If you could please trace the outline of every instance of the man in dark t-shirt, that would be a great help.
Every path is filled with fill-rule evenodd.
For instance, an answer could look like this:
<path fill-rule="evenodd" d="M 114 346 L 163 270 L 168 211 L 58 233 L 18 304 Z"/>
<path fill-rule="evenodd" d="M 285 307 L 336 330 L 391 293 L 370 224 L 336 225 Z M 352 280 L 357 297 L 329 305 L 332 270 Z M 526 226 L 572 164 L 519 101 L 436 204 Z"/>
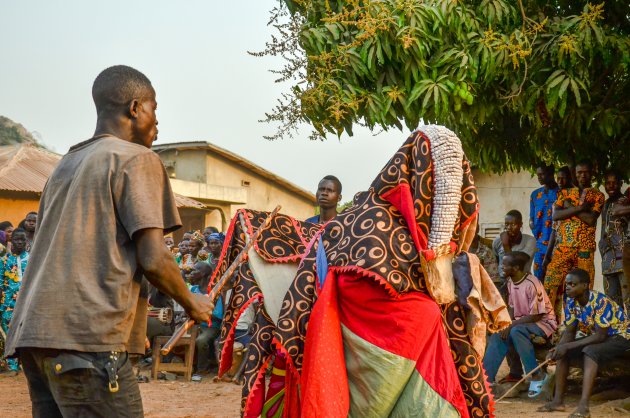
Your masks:
<path fill-rule="evenodd" d="M 163 242 L 164 234 L 179 228 L 181 224 L 167 174 L 159 158 L 150 148 L 157 135 L 156 102 L 154 89 L 146 76 L 131 67 L 115 66 L 104 70 L 95 80 L 92 91 L 97 113 L 97 126 L 93 137 L 72 147 L 62 159 L 49 179 L 41 197 L 36 234 L 21 293 L 16 305 L 6 345 L 6 355 L 19 354 L 29 386 L 33 417 L 79 416 L 143 416 L 141 397 L 128 357 L 128 353 L 143 353 L 146 327 L 146 297 L 139 298 L 143 274 L 156 288 L 173 297 L 195 321 L 208 321 L 214 306 L 205 296 L 192 294 L 187 288 L 171 255 Z"/>

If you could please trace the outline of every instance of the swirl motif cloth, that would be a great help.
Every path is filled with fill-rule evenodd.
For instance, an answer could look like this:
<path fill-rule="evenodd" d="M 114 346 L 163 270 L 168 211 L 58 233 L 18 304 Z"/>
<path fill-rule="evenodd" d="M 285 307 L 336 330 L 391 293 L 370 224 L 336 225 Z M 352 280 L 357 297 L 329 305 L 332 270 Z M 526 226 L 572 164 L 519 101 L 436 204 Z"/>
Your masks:
<path fill-rule="evenodd" d="M 439 306 L 435 301 L 435 292 L 440 292 L 445 277 L 432 274 L 426 265 L 441 255 L 429 248 L 429 236 L 439 214 L 432 212 L 434 186 L 431 144 L 426 135 L 419 131 L 412 134 L 376 178 L 368 191 L 356 195 L 352 206 L 321 228 L 283 216 L 262 234 L 248 263 L 241 266 L 222 332 L 223 349 L 221 371 L 227 370 L 233 325 L 247 303 L 256 298 L 268 298 L 249 265 L 259 258 L 268 263 L 299 263 L 294 280 L 288 286 L 277 317 L 265 311 L 258 317 L 245 372 L 243 412 L 246 417 L 262 414 L 265 394 L 264 376 L 274 357 L 286 365 L 283 409 L 274 409 L 283 416 L 491 416 L 493 407 L 479 356 L 471 343 L 465 309 L 455 301 Z M 478 201 L 469 165 L 465 158 L 461 162 L 461 192 L 449 246 L 453 253 L 467 249 L 475 229 Z M 261 224 L 265 213 L 242 210 L 244 224 L 232 221 L 218 270 L 213 282 L 238 254 L 255 227 Z M 324 246 L 328 268 L 327 278 L 317 276 L 317 255 L 319 244 Z M 492 321 L 497 317 L 492 313 L 481 317 Z"/>

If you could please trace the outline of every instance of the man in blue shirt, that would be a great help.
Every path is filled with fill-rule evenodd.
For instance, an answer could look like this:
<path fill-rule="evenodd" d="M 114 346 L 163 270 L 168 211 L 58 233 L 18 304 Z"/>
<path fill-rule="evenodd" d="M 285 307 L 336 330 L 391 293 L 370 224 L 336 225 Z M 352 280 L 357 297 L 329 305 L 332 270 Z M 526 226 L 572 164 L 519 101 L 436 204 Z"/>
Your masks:
<path fill-rule="evenodd" d="M 327 175 L 319 182 L 316 197 L 320 212 L 321 213 L 305 220 L 308 222 L 323 224 L 334 218 L 337 214 L 337 206 L 341 200 L 342 185 L 338 178 L 332 175 Z"/>
<path fill-rule="evenodd" d="M 542 164 L 537 168 L 536 172 L 538 180 L 542 187 L 535 190 L 531 193 L 530 200 L 530 210 L 529 225 L 536 240 L 536 251 L 533 262 L 533 273 L 539 280 L 544 281 L 543 261 L 551 237 L 553 220 L 552 215 L 553 206 L 557 198 L 558 190 L 558 186 L 554 179 L 554 167 Z"/>

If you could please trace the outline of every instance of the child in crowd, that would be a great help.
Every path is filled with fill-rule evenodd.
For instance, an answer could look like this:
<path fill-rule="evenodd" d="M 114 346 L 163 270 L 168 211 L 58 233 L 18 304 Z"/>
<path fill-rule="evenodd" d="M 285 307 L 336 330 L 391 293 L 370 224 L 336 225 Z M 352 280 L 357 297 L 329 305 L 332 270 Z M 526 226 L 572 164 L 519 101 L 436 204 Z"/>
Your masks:
<path fill-rule="evenodd" d="M 196 372 L 193 377 L 193 381 L 200 381 L 204 375 L 209 374 L 212 360 L 217 360 L 215 342 L 220 336 L 220 332 L 227 298 L 224 291 L 219 296 L 215 303 L 215 307 L 212 313 L 211 324 L 205 323 L 200 323 L 196 343 Z M 208 294 L 208 284 L 213 271 L 211 266 L 207 263 L 203 261 L 198 261 L 187 276 L 188 281 L 192 285 L 191 292 L 195 293 Z"/>
<path fill-rule="evenodd" d="M 11 242 L 11 251 L 2 257 L 0 260 L 0 324 L 5 335 L 8 334 L 10 323 L 12 318 L 15 305 L 29 258 L 29 254 L 26 249 L 28 244 L 27 231 L 23 229 L 19 228 L 13 231 Z M 19 371 L 18 359 L 8 359 L 5 361 L 0 361 L 0 369 L 7 370 L 15 372 Z"/>
<path fill-rule="evenodd" d="M 502 270 L 507 280 L 508 300 L 508 308 L 513 321 L 509 327 L 490 336 L 483 362 L 489 381 L 494 382 L 500 366 L 509 351 L 515 350 L 520 358 L 526 374 L 538 367 L 531 336 L 549 338 L 557 327 L 557 321 L 551 304 L 544 290 L 543 284 L 525 268 L 531 259 L 528 254 L 518 251 L 514 251 L 503 256 Z M 538 371 L 532 377 L 529 389 L 529 397 L 538 397 L 548 376 L 542 371 Z"/>

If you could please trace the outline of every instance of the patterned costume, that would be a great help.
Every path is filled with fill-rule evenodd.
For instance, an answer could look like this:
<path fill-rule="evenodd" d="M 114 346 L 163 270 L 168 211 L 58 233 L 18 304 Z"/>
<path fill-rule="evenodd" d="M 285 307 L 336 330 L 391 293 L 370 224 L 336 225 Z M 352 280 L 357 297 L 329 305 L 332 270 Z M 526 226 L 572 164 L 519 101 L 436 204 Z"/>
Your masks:
<path fill-rule="evenodd" d="M 554 307 L 559 295 L 563 292 L 564 280 L 569 271 L 574 268 L 580 268 L 588 272 L 591 278 L 591 289 L 593 285 L 594 275 L 595 227 L 587 225 L 575 215 L 570 218 L 558 222 L 556 233 L 556 245 L 545 277 L 544 286 Z M 554 205 L 561 210 L 566 200 L 573 206 L 580 205 L 585 202 L 590 203 L 592 211 L 598 214 L 602 211 L 605 196 L 595 188 L 588 188 L 580 192 L 579 188 L 563 189 Z"/>
<path fill-rule="evenodd" d="M 470 248 L 469 252 L 476 254 L 480 261 L 482 266 L 486 271 L 495 283 L 500 283 L 499 279 L 498 264 L 496 257 L 493 252 L 491 242 L 489 244 L 485 242 L 483 238 L 480 238 L 476 248 Z"/>
<path fill-rule="evenodd" d="M 28 262 L 29 253 L 25 251 L 17 256 L 11 253 L 7 254 L 0 259 L 0 279 L 2 279 L 0 292 L 1 296 L 0 303 L 0 324 L 5 334 L 8 334 L 8 332 L 18 294 L 22 283 L 22 278 Z M 19 370 L 17 359 L 8 359 L 5 366 L 12 370 Z"/>
<path fill-rule="evenodd" d="M 261 299 L 264 306 L 256 320 L 244 375 L 243 412 L 245 416 L 361 416 L 491 416 L 493 407 L 481 363 L 487 330 L 497 331 L 509 323 L 506 307 L 476 256 L 464 253 L 455 259 L 465 268 L 457 274 L 458 295 L 456 299 L 452 275 L 449 284 L 448 271 L 457 276 L 451 260 L 454 253 L 467 248 L 474 234 L 478 203 L 469 164 L 460 157 L 461 192 L 455 199 L 435 193 L 437 187 L 433 163 L 440 153 L 438 142 L 419 131 L 412 134 L 377 177 L 368 191 L 356 195 L 353 205 L 324 226 L 315 225 L 278 214 L 250 251 L 248 262 L 241 266 L 222 330 L 221 374 L 229 369 L 236 321 L 249 304 Z M 264 219 L 265 213 L 241 210 L 231 224 L 218 268 L 211 280 L 215 282 Z M 283 299 L 274 309 L 268 288 L 281 288 L 277 272 L 298 262 L 297 273 L 283 291 Z M 445 201 L 456 206 L 453 224 L 447 224 L 433 209 Z M 431 249 L 430 242 L 441 227 L 450 234 L 448 248 Z M 265 371 L 273 365 L 270 388 L 265 385 Z M 274 356 L 279 349 L 283 356 Z"/>
<path fill-rule="evenodd" d="M 544 278 L 542 267 L 543 260 L 547 250 L 552 231 L 552 214 L 553 206 L 558 196 L 559 188 L 548 188 L 544 186 L 533 191 L 530 197 L 530 224 L 533 225 L 532 231 L 533 235 L 536 240 L 536 251 L 533 261 L 533 273 L 541 282 Z"/>

